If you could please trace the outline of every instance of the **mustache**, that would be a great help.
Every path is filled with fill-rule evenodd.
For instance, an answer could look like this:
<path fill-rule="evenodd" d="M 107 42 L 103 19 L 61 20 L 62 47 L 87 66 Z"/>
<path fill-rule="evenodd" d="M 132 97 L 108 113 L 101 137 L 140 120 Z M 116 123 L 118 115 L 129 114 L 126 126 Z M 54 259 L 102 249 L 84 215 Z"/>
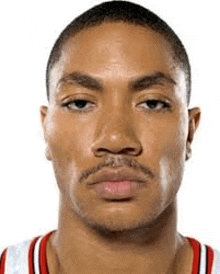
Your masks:
<path fill-rule="evenodd" d="M 133 159 L 121 157 L 112 157 L 110 158 L 105 158 L 103 162 L 100 163 L 89 169 L 82 171 L 79 177 L 79 182 L 81 183 L 92 175 L 106 167 L 115 168 L 126 167 L 142 173 L 146 176 L 150 177 L 151 179 L 155 178 L 155 174 L 154 173 L 150 168 L 139 163 L 135 160 Z"/>

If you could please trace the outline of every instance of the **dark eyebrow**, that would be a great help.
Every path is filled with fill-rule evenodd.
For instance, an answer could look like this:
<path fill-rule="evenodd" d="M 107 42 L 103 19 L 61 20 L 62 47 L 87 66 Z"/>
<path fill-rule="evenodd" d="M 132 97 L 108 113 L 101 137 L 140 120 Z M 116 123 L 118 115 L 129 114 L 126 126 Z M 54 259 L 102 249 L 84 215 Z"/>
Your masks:
<path fill-rule="evenodd" d="M 129 86 L 129 90 L 136 92 L 137 91 L 141 91 L 145 89 L 147 89 L 155 85 L 163 85 L 167 83 L 168 84 L 176 85 L 176 82 L 170 77 L 161 72 L 155 72 L 149 75 L 145 75 L 138 78 L 136 78 L 130 81 Z M 71 82 L 79 85 L 88 89 L 98 91 L 102 91 L 104 90 L 104 86 L 102 82 L 102 81 L 87 74 L 82 72 L 76 71 L 65 75 L 59 80 L 57 86 L 63 83 L 66 83 Z"/>
<path fill-rule="evenodd" d="M 176 85 L 176 82 L 169 76 L 161 72 L 156 72 L 149 75 L 145 75 L 131 81 L 129 85 L 131 91 L 139 91 L 150 88 L 151 87 L 155 85 L 160 85 L 169 84 Z"/>
<path fill-rule="evenodd" d="M 79 85 L 86 88 L 93 90 L 101 91 L 103 90 L 103 86 L 101 80 L 99 80 L 85 73 L 80 72 L 76 71 L 65 75 L 59 80 L 57 85 L 59 85 L 63 83 L 66 83 L 71 82 Z"/>

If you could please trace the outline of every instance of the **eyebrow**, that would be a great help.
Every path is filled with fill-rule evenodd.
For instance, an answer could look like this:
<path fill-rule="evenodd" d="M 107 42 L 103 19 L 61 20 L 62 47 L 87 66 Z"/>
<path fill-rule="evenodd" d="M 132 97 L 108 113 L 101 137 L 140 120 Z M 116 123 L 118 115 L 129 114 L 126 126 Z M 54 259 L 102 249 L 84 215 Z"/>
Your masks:
<path fill-rule="evenodd" d="M 155 72 L 149 75 L 145 75 L 131 81 L 129 85 L 130 90 L 135 91 L 140 91 L 145 89 L 149 89 L 151 87 L 155 85 L 163 85 L 167 84 L 176 85 L 178 84 L 169 76 L 161 72 Z"/>
<path fill-rule="evenodd" d="M 167 84 L 176 85 L 176 82 L 169 76 L 161 72 L 156 71 L 158 72 L 153 72 L 152 74 L 140 76 L 141 77 L 131 79 L 129 83 L 129 88 L 132 92 L 136 92 L 141 91 L 145 89 L 149 89 L 151 87 L 155 85 L 163 85 Z M 63 83 L 68 83 L 68 82 L 76 84 L 91 90 L 101 92 L 104 90 L 104 86 L 103 81 L 99 79 L 82 72 L 76 71 L 63 76 L 58 82 L 57 86 Z"/>
<path fill-rule="evenodd" d="M 102 91 L 103 89 L 103 85 L 102 81 L 89 75 L 88 74 L 76 71 L 63 76 L 63 77 L 59 80 L 57 85 L 59 85 L 63 83 L 68 83 L 68 82 L 77 84 L 83 87 L 93 90 Z"/>

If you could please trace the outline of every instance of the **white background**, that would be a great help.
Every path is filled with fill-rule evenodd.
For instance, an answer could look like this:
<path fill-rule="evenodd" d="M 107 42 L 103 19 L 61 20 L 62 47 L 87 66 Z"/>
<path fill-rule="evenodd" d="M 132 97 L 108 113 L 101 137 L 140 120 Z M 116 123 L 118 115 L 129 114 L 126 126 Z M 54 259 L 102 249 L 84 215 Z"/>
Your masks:
<path fill-rule="evenodd" d="M 79 1 L 69 0 L 56 1 L 48 0 L 40 1 L 12 0 L 3 2 L 0 6 L 0 131 L 0 154 L 0 248 L 47 232 L 57 227 L 58 194 L 51 164 L 46 161 L 44 154 L 45 149 L 39 114 L 39 105 L 46 104 L 45 75 L 46 62 L 53 44 L 58 35 L 73 18 L 100 1 L 83 0 Z M 171 26 L 183 42 L 188 52 L 192 67 L 193 81 L 192 88 L 193 92 L 191 106 L 200 106 L 202 110 L 202 117 L 200 126 L 193 144 L 193 158 L 187 162 L 184 180 L 178 196 L 179 209 L 178 226 L 180 232 L 187 236 L 191 236 L 220 249 L 220 144 L 220 125 L 219 121 L 220 93 L 219 85 L 220 71 L 220 41 L 219 37 L 220 19 L 220 0 L 187 0 L 183 1 L 169 0 L 134 1 L 141 4 L 155 12 Z"/>

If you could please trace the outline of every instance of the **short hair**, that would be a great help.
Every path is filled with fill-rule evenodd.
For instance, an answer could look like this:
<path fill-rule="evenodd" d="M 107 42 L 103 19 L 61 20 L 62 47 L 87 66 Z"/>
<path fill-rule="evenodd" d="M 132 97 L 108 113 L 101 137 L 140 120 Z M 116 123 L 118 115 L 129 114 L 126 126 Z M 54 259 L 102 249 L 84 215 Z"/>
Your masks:
<path fill-rule="evenodd" d="M 162 35 L 169 43 L 173 51 L 173 60 L 178 63 L 184 71 L 185 75 L 187 95 L 187 104 L 189 104 L 191 91 L 191 72 L 189 60 L 185 49 L 181 41 L 169 25 L 151 11 L 137 4 L 130 2 L 121 0 L 117 1 L 114 0 L 101 3 L 88 10 L 76 18 L 61 32 L 52 49 L 48 60 L 46 72 L 46 79 L 47 97 L 49 101 L 49 83 L 50 73 L 53 67 L 59 60 L 61 56 L 64 44 L 72 37 L 81 31 L 90 27 L 101 25 L 102 23 L 109 22 L 117 22 L 121 21 L 129 24 L 140 25 L 146 27 L 148 27 Z"/>

